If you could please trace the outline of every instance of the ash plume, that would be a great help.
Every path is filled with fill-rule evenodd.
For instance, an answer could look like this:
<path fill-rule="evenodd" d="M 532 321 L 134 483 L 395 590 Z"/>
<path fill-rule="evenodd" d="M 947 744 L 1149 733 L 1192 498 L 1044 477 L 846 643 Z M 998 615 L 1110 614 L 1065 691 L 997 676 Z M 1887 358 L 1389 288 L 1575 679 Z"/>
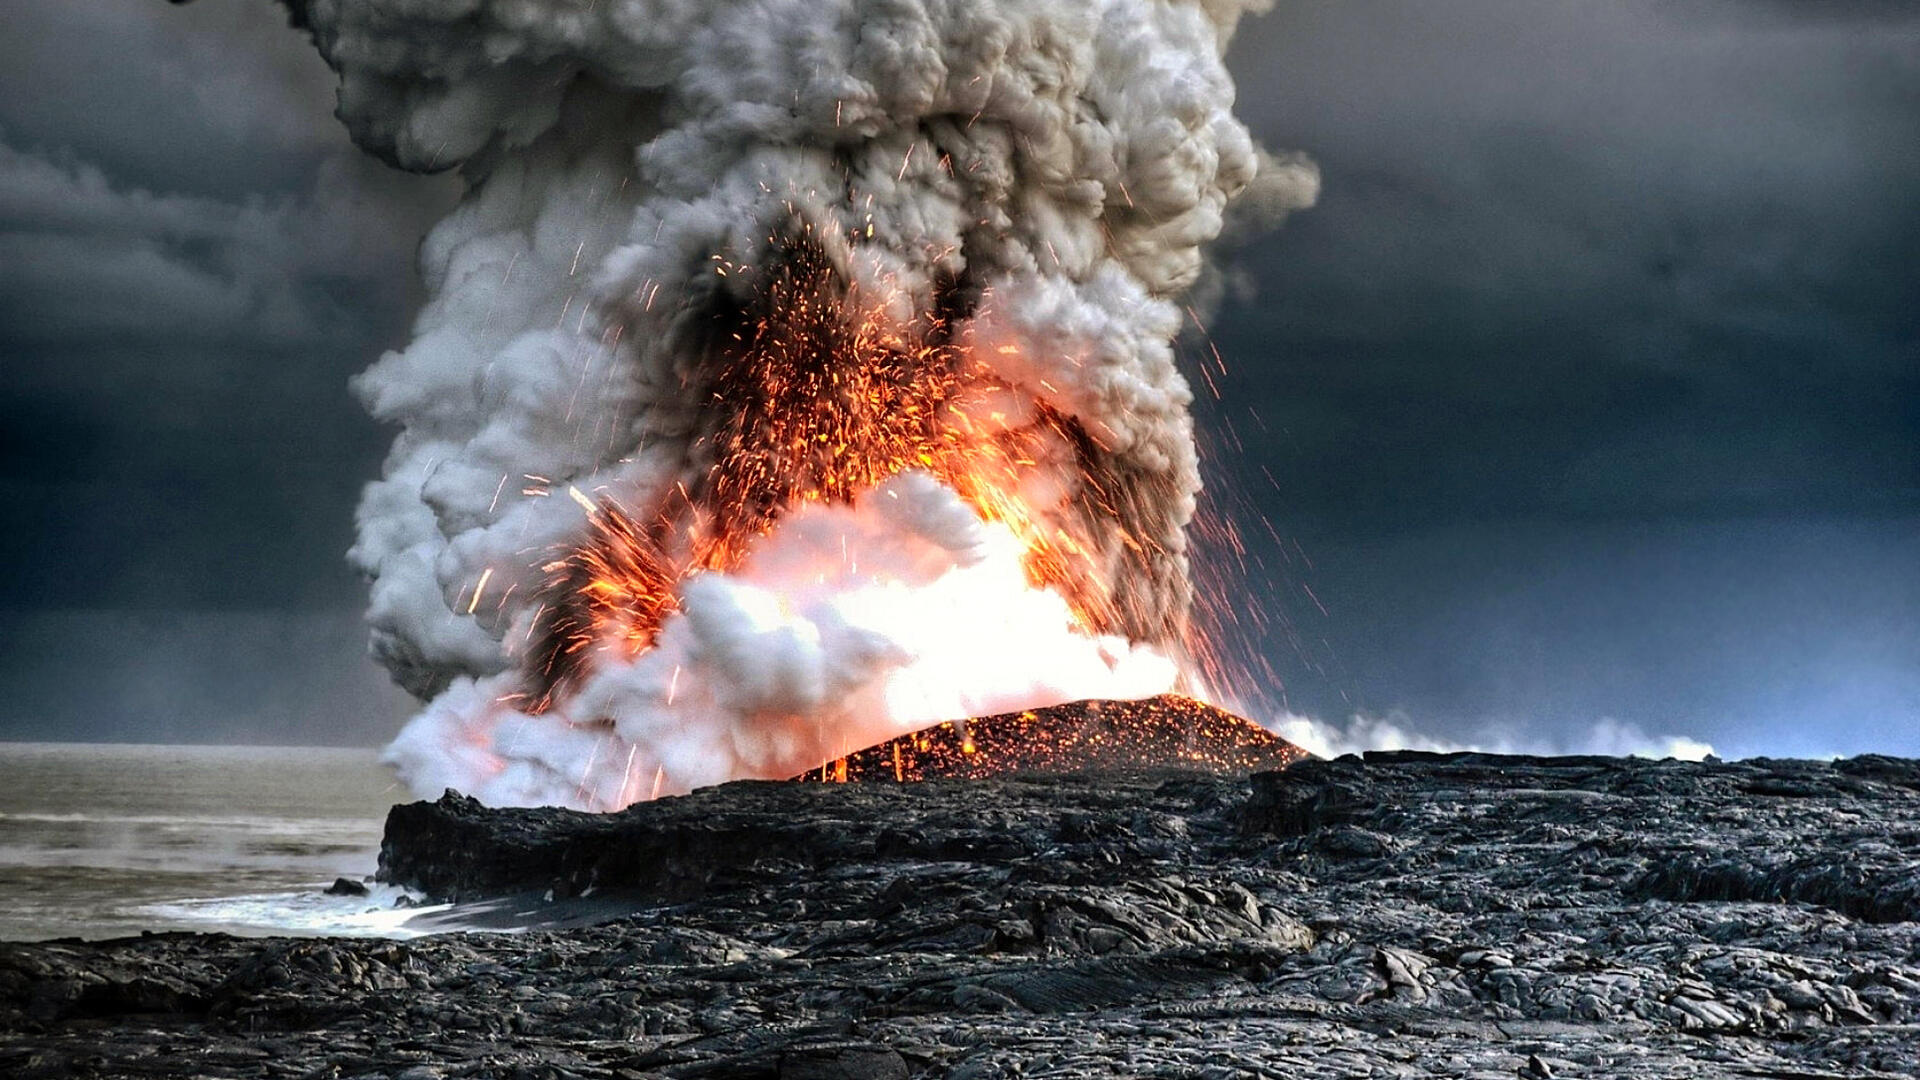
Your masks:
<path fill-rule="evenodd" d="M 339 115 L 360 145 L 407 170 L 462 169 L 470 191 L 420 252 L 430 296 L 409 345 L 378 360 L 354 385 L 373 415 L 400 428 L 381 479 L 365 490 L 351 560 L 370 579 L 373 654 L 427 706 L 388 752 L 404 779 L 424 794 L 452 785 L 493 802 L 560 802 L 603 808 L 732 777 L 785 775 L 919 725 L 1085 696 L 1143 696 L 1176 686 L 1189 645 L 1188 526 L 1199 485 L 1187 387 L 1172 346 L 1233 199 L 1271 212 L 1312 201 L 1311 166 L 1261 153 L 1231 111 L 1234 90 L 1221 58 L 1239 18 L 1259 1 L 867 0 L 693 4 L 632 0 L 313 0 L 289 6 L 340 76 Z"/>

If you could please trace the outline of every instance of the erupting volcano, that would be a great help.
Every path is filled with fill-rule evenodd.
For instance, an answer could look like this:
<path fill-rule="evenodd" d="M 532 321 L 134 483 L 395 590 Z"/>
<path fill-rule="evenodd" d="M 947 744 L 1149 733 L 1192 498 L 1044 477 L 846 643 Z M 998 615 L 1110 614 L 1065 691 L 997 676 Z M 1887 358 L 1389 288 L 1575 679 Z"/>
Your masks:
<path fill-rule="evenodd" d="M 1084 699 L 1206 692 L 1209 644 L 1193 631 L 1187 532 L 1200 488 L 1187 389 L 1172 346 L 1232 199 L 1278 213 L 1312 201 L 1313 166 L 1259 152 L 1231 111 L 1233 89 L 1220 59 L 1245 5 L 1237 0 L 1117 0 L 1066 6 L 1011 0 L 675 5 L 645 2 L 313 0 L 292 8 L 341 77 L 340 114 L 358 142 L 406 169 L 462 168 L 469 194 L 422 247 L 430 298 L 410 345 L 379 360 L 355 385 L 374 415 L 401 428 L 383 475 L 364 495 L 352 561 L 371 579 L 373 652 L 426 705 L 386 755 L 418 793 L 454 787 L 493 803 L 559 803 L 604 810 L 730 778 L 792 776 L 933 724 Z"/>

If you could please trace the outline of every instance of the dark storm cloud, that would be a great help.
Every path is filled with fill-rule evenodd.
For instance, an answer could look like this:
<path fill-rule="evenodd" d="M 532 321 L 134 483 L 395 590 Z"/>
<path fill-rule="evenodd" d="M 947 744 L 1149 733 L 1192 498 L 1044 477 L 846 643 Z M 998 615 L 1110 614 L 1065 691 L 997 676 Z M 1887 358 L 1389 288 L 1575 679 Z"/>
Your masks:
<path fill-rule="evenodd" d="M 411 261 L 422 228 L 445 206 L 445 187 L 395 175 L 355 152 L 329 116 L 330 75 L 272 5 L 228 3 L 187 8 L 79 2 L 24 11 L 0 54 L 0 384 L 13 424 L 0 470 L 14 524 L 0 541 L 5 606 L 108 602 L 146 606 L 358 604 L 357 584 L 341 565 L 353 490 L 377 458 L 382 437 L 349 400 L 344 380 L 401 333 L 418 298 Z M 89 568 L 90 595 L 75 596 L 47 567 L 77 559 Z"/>
<path fill-rule="evenodd" d="M 287 31 L 284 10 L 264 0 L 214 0 L 181 9 L 155 2 L 79 1 L 15 6 L 8 14 L 6 35 L 0 37 L 0 125 L 13 145 L 31 149 L 60 149 L 151 189 L 242 199 L 267 192 L 300 193 L 309 190 L 314 165 L 323 158 L 353 156 L 329 118 L 334 79 L 301 35 Z"/>
<path fill-rule="evenodd" d="M 1232 53 L 1246 115 L 1267 143 L 1310 151 L 1326 175 L 1320 204 L 1255 251 L 1250 297 L 1220 313 L 1213 334 L 1232 363 L 1211 427 L 1219 461 L 1317 561 L 1270 575 L 1304 645 L 1276 642 L 1295 705 L 1321 714 L 1404 709 L 1414 724 L 1462 740 L 1499 727 L 1553 735 L 1608 716 L 1715 740 L 1723 750 L 1818 753 L 1890 745 L 1920 751 L 1920 592 L 1911 555 L 1920 532 L 1920 157 L 1920 8 L 1903 4 L 1591 4 L 1458 0 L 1442 5 L 1345 0 L 1290 4 L 1251 28 Z"/>
<path fill-rule="evenodd" d="M 374 472 L 386 438 L 348 396 L 344 380 L 401 337 L 419 298 L 412 258 L 422 230 L 445 209 L 451 184 L 401 176 L 358 153 L 331 118 L 333 78 L 275 4 L 232 1 L 177 7 L 97 1 L 25 6 L 0 37 L 0 499 L 9 508 L 0 539 L 0 731 L 22 736 L 329 741 L 370 738 L 393 725 L 399 707 L 363 654 L 360 584 L 343 564 L 357 487 Z"/>
<path fill-rule="evenodd" d="M 298 348 L 361 335 L 366 301 L 334 286 L 366 279 L 369 263 L 405 266 L 411 245 L 337 196 L 354 190 L 330 163 L 322 164 L 308 197 L 228 201 L 196 195 L 162 194 L 114 182 L 96 166 L 64 156 L 41 156 L 0 143 L 0 309 L 10 347 L 69 351 L 102 345 L 145 347 L 157 345 Z"/>
<path fill-rule="evenodd" d="M 1795 6 L 1745 11 L 1732 5 L 1550 4 L 1466 0 L 1441 6 L 1361 2 L 1290 4 L 1241 39 L 1233 55 L 1246 113 L 1265 140 L 1311 151 L 1327 176 L 1321 205 L 1264 248 L 1253 274 L 1258 300 L 1226 312 L 1218 338 L 1239 361 L 1228 399 L 1265 402 L 1269 439 L 1242 432 L 1253 455 L 1280 462 L 1285 502 L 1336 527 L 1519 514 L 1603 516 L 1920 508 L 1920 313 L 1915 304 L 1920 217 L 1911 195 L 1920 172 L 1920 20 L 1909 6 L 1850 4 L 1847 18 L 1798 19 Z"/>

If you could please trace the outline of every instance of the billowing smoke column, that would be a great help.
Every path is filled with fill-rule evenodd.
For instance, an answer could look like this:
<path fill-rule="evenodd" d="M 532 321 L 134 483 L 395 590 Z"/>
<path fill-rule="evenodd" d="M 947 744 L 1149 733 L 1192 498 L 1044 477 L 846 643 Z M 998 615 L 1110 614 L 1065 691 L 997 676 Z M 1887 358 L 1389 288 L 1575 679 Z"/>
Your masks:
<path fill-rule="evenodd" d="M 1185 534 L 1199 488 L 1186 385 L 1171 345 L 1229 201 L 1258 185 L 1280 206 L 1311 198 L 1311 167 L 1266 157 L 1230 113 L 1233 89 L 1220 57 L 1246 2 L 1154 0 L 315 0 L 291 5 L 341 79 L 340 114 L 359 143 L 405 169 L 463 168 L 471 189 L 421 253 L 431 297 L 409 346 L 384 357 L 355 382 L 372 414 L 401 428 L 381 478 L 364 493 L 352 561 L 370 577 L 374 654 L 426 705 L 387 753 L 416 792 L 454 787 L 496 803 L 564 803 L 602 809 L 739 776 L 783 776 L 928 723 L 1085 697 L 1142 697 L 1180 683 L 1190 602 Z"/>

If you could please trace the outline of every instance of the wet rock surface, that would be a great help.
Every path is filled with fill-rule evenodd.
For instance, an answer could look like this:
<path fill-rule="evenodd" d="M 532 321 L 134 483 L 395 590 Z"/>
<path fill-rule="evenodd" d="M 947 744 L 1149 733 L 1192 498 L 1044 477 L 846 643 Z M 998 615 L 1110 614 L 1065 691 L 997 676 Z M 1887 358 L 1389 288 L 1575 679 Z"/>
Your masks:
<path fill-rule="evenodd" d="M 0 944 L 0 1076 L 896 1078 L 907 1077 L 1911 1077 L 1920 1073 L 1920 762 L 1871 757 L 1838 762 L 1651 763 L 1605 759 L 1392 754 L 1317 762 L 1247 779 L 1171 772 L 893 784 L 734 784 L 600 818 L 558 811 L 489 811 L 458 797 L 394 808 L 382 868 L 388 878 L 487 910 L 602 924 L 508 934 L 451 934 L 401 941 L 162 935 L 103 943 Z"/>

